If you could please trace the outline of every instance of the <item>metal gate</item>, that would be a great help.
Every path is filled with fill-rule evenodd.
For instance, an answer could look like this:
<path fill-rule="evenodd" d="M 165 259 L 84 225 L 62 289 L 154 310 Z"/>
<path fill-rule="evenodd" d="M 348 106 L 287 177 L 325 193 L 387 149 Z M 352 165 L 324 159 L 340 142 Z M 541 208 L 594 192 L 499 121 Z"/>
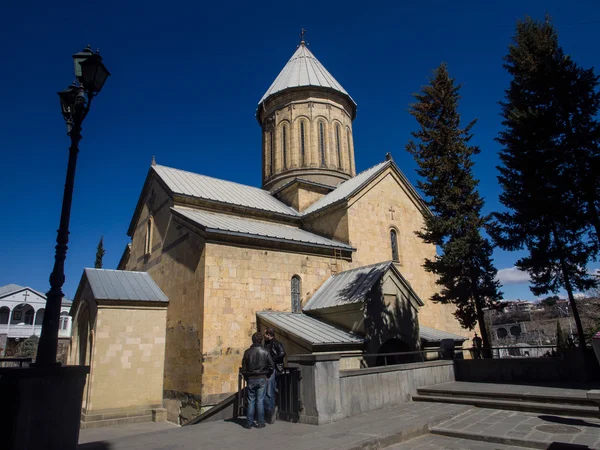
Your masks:
<path fill-rule="evenodd" d="M 303 408 L 300 399 L 300 369 L 293 367 L 286 367 L 281 374 L 276 375 L 277 383 L 277 391 L 275 400 L 278 410 L 277 419 L 286 421 L 297 422 L 299 418 L 300 412 Z M 247 407 L 246 384 L 245 380 L 240 371 L 238 379 L 237 417 L 245 416 Z"/>

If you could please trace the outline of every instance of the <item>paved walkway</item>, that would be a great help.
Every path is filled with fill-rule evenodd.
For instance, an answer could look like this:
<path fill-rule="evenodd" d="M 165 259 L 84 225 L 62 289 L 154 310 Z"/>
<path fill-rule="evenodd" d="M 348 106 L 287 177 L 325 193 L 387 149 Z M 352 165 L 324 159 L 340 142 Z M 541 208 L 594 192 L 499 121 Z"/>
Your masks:
<path fill-rule="evenodd" d="M 492 443 L 453 438 L 442 436 L 438 436 L 430 434 L 402 443 L 386 448 L 386 450 L 522 450 L 528 447 L 521 447 Z"/>
<path fill-rule="evenodd" d="M 166 428 L 153 432 L 150 424 L 139 425 L 136 434 L 132 434 L 131 427 L 84 430 L 80 431 L 80 441 L 79 450 L 124 450 L 227 449 L 262 450 L 266 448 L 295 449 L 366 449 L 383 448 L 427 433 L 430 427 L 470 410 L 469 406 L 446 404 L 410 402 L 394 407 L 375 411 L 331 424 L 320 426 L 292 423 L 280 421 L 263 429 L 246 430 L 240 424 L 230 421 L 209 422 L 185 427 Z"/>
<path fill-rule="evenodd" d="M 462 414 L 431 428 L 431 433 L 451 437 L 457 439 L 469 439 L 515 446 L 524 446 L 532 448 L 565 448 L 565 444 L 580 446 L 571 448 L 600 449 L 600 420 L 585 418 L 573 418 L 561 416 L 479 408 L 474 408 Z M 549 446 L 554 443 L 554 447 Z"/>

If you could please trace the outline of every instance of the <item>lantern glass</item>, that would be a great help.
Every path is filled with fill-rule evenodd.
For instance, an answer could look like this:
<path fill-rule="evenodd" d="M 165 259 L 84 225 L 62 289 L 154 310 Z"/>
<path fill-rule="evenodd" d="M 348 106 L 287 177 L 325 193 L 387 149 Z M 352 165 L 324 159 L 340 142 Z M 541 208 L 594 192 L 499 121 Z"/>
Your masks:
<path fill-rule="evenodd" d="M 71 85 L 66 89 L 62 91 L 58 92 L 59 97 L 60 99 L 62 112 L 64 116 L 69 116 L 72 112 L 74 105 L 76 96 L 78 92 L 76 85 Z"/>
<path fill-rule="evenodd" d="M 82 69 L 80 64 L 86 60 L 93 55 L 93 51 L 91 49 L 89 45 L 83 50 L 73 55 L 74 63 L 74 68 L 75 76 L 79 81 L 82 76 Z"/>
<path fill-rule="evenodd" d="M 97 54 L 93 54 L 85 60 L 80 63 L 82 73 L 81 77 L 81 81 L 85 89 L 90 92 L 96 93 L 100 92 L 106 80 L 110 74 L 102 62 L 102 58 Z"/>

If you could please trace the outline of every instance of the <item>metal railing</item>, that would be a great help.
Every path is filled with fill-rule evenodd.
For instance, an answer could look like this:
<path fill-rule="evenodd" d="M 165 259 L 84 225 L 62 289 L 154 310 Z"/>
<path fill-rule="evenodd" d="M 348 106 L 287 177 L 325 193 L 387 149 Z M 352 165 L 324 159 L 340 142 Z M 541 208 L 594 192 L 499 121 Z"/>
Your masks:
<path fill-rule="evenodd" d="M 303 408 L 300 399 L 300 370 L 295 367 L 285 367 L 281 374 L 276 375 L 277 383 L 277 387 L 275 403 L 278 410 L 278 414 L 277 419 L 288 421 L 297 422 L 299 418 L 300 412 Z M 238 377 L 238 392 L 236 417 L 245 416 L 247 407 L 246 382 L 240 370 Z"/>
<path fill-rule="evenodd" d="M 32 362 L 32 358 L 0 358 L 0 367 L 29 367 Z"/>

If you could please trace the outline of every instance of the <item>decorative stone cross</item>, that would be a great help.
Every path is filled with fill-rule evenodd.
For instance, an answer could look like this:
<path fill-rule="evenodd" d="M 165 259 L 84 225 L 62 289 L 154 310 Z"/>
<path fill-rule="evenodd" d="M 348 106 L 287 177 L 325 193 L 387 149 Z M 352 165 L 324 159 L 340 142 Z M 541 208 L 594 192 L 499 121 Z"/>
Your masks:
<path fill-rule="evenodd" d="M 391 219 L 394 220 L 394 215 L 395 211 L 393 207 L 394 206 L 390 206 L 390 209 L 389 210 L 391 214 Z"/>
<path fill-rule="evenodd" d="M 24 298 L 25 296 L 25 301 L 27 301 L 27 297 L 31 295 L 26 291 L 25 292 L 23 295 Z"/>

